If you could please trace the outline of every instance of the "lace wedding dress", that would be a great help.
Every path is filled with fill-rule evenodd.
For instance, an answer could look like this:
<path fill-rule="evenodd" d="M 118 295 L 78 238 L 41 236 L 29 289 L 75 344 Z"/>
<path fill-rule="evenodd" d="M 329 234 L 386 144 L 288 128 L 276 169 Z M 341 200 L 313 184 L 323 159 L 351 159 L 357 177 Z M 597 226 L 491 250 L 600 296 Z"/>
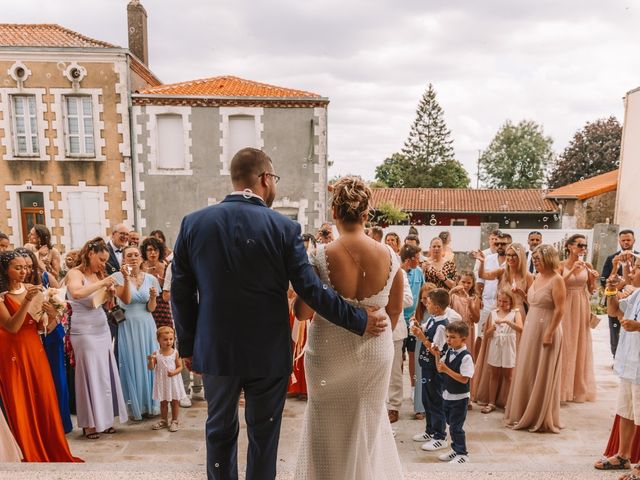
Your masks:
<path fill-rule="evenodd" d="M 313 480 L 396 480 L 402 478 L 402 470 L 386 408 L 386 400 L 393 357 L 392 332 L 390 326 L 378 338 L 368 334 L 360 336 L 336 326 L 316 313 L 309 326 L 305 357 L 305 368 L 308 391 L 308 399 L 295 478 Z M 388 280 L 381 292 L 360 301 L 344 299 L 355 306 L 384 308 L 387 304 L 393 279 L 399 267 L 398 257 L 389 248 L 391 264 Z M 312 260 L 324 284 L 331 287 L 324 245 L 318 245 L 316 256 Z"/>

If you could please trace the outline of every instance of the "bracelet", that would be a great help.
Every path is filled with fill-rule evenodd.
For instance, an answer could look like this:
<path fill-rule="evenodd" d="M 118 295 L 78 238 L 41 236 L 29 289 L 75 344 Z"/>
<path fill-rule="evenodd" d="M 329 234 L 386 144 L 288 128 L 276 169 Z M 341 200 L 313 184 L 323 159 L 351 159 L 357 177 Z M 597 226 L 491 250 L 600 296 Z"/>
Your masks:
<path fill-rule="evenodd" d="M 604 291 L 604 295 L 607 297 L 612 297 L 618 294 L 618 290 L 616 289 L 614 290 L 606 290 Z"/>

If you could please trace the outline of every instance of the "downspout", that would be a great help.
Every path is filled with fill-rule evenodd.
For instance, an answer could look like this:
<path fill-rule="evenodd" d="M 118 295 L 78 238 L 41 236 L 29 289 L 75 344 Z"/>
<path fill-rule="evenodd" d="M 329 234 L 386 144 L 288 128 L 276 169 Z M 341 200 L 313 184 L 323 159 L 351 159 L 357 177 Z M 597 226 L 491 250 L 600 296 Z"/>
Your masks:
<path fill-rule="evenodd" d="M 137 158 L 137 140 L 135 133 L 134 120 L 132 106 L 132 92 L 129 93 L 127 103 L 129 122 L 130 143 L 131 155 L 130 153 L 131 166 L 130 164 L 132 183 L 132 194 L 134 217 L 134 228 L 141 233 L 140 226 L 140 215 L 138 197 L 136 168 Z M 131 88 L 131 79 L 130 56 L 127 54 L 127 71 L 129 91 Z"/>

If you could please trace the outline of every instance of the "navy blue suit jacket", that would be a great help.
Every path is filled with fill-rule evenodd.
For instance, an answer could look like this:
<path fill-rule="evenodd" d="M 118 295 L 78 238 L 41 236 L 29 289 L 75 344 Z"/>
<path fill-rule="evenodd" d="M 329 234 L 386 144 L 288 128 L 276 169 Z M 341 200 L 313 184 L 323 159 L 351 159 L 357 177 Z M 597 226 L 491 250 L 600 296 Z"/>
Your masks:
<path fill-rule="evenodd" d="M 330 288 L 324 288 L 309 262 L 303 243 L 299 224 L 270 209 L 257 197 L 246 198 L 242 195 L 228 195 L 222 203 L 194 212 L 184 218 L 174 248 L 171 299 L 181 357 L 193 356 L 193 370 L 220 376 L 270 377 L 290 375 L 292 365 L 291 337 L 287 293 L 290 281 L 294 289 L 309 306 L 332 322 L 362 336 L 366 327 L 366 312 L 349 305 Z"/>

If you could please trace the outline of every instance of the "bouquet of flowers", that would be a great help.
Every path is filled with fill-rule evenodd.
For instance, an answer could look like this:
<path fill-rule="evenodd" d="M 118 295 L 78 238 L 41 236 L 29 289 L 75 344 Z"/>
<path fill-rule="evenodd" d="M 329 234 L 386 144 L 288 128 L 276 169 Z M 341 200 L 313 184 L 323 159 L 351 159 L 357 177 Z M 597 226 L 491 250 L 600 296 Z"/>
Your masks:
<path fill-rule="evenodd" d="M 46 336 L 49 320 L 48 315 L 43 308 L 43 304 L 47 302 L 52 305 L 56 312 L 56 317 L 59 318 L 65 313 L 67 308 L 66 295 L 66 287 L 62 288 L 55 288 L 49 287 L 36 295 L 30 303 L 29 312 L 33 319 L 42 324 Z"/>

